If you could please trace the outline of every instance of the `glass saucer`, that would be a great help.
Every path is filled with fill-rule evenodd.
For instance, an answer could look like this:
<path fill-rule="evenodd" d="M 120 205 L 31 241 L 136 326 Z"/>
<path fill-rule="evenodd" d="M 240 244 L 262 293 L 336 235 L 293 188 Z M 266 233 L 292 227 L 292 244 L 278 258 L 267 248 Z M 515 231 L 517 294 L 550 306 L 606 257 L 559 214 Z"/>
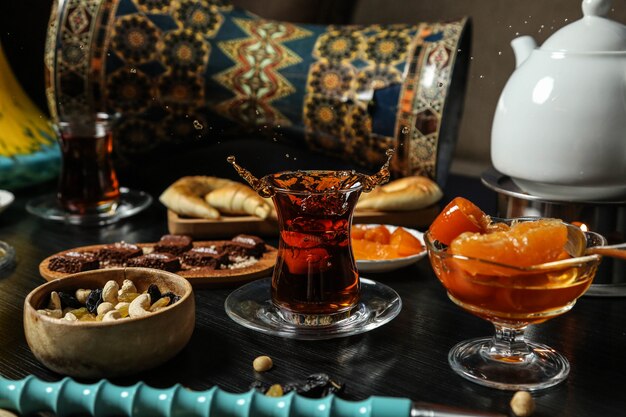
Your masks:
<path fill-rule="evenodd" d="M 11 267 L 15 260 L 15 249 L 10 245 L 3 241 L 0 241 L 0 270 Z"/>
<path fill-rule="evenodd" d="M 239 288 L 232 292 L 225 301 L 225 309 L 230 318 L 241 325 L 260 332 L 272 335 L 302 340 L 319 340 L 351 336 L 369 331 L 385 324 L 397 316 L 401 310 L 402 304 L 400 297 L 394 290 L 387 286 L 372 280 L 361 278 L 361 295 L 359 303 L 353 309 L 349 317 L 331 324 L 315 326 L 294 324 L 285 320 L 271 302 L 270 296 L 271 288 L 271 278 L 254 281 Z"/>
<path fill-rule="evenodd" d="M 147 208 L 152 202 L 152 197 L 145 192 L 126 188 L 120 188 L 120 197 L 116 205 L 106 212 L 85 214 L 85 215 L 69 213 L 62 208 L 58 202 L 56 194 L 50 194 L 34 198 L 27 202 L 26 208 L 28 212 L 44 219 L 63 222 L 70 224 L 84 226 L 100 226 L 114 223 L 120 220 L 136 214 Z"/>

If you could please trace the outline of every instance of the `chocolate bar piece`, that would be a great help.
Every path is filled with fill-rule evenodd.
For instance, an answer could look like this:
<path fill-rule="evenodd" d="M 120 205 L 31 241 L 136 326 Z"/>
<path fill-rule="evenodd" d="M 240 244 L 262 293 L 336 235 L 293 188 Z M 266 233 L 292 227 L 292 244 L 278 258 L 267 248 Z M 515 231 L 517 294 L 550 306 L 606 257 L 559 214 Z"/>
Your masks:
<path fill-rule="evenodd" d="M 195 247 L 183 254 L 182 259 L 184 264 L 191 266 L 195 266 L 208 267 L 214 269 L 219 269 L 222 265 L 226 265 L 230 262 L 227 254 L 218 251 L 216 247 L 212 246 L 208 246 L 206 247 Z"/>
<path fill-rule="evenodd" d="M 124 263 L 131 258 L 143 255 L 142 249 L 135 245 L 124 242 L 119 242 L 102 247 L 97 253 L 97 258 L 102 261 L 108 261 L 112 263 Z"/>
<path fill-rule="evenodd" d="M 224 251 L 233 256 L 251 257 L 260 258 L 265 251 L 266 250 L 265 243 L 260 237 L 250 235 L 241 234 L 232 238 L 230 242 L 226 242 L 223 246 Z"/>
<path fill-rule="evenodd" d="M 97 269 L 99 268 L 99 261 L 94 257 L 92 253 L 76 252 L 72 251 L 51 258 L 48 264 L 48 268 L 53 271 L 68 273 L 73 273 Z"/>
<path fill-rule="evenodd" d="M 173 254 L 165 253 L 152 253 L 143 255 L 129 259 L 127 262 L 127 266 L 136 267 L 142 267 L 158 269 L 173 272 L 180 270 L 181 266 L 179 258 Z"/>
<path fill-rule="evenodd" d="M 161 237 L 159 241 L 154 246 L 154 251 L 161 253 L 169 253 L 177 255 L 180 255 L 185 252 L 189 251 L 192 247 L 192 237 L 185 235 L 178 235 L 168 234 Z"/>

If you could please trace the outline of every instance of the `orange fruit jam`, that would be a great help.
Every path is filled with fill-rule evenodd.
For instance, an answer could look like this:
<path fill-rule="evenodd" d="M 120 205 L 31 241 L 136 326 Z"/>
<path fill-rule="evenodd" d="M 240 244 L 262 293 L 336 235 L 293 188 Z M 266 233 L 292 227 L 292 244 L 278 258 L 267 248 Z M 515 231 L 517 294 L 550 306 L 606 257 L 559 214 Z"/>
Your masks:
<path fill-rule="evenodd" d="M 543 219 L 515 222 L 510 225 L 491 221 L 490 217 L 481 212 L 477 212 L 475 206 L 464 199 L 458 197 L 434 221 L 429 233 L 429 237 L 449 246 L 428 253 L 434 270 L 454 301 L 475 315 L 488 319 L 522 325 L 540 322 L 568 310 L 572 302 L 582 295 L 591 284 L 597 264 L 568 264 L 561 266 L 521 269 L 570 258 L 565 249 L 568 239 L 567 225 L 558 219 Z"/>
<path fill-rule="evenodd" d="M 540 220 L 517 223 L 506 229 L 492 232 L 480 233 L 465 232 L 454 238 L 450 245 L 450 250 L 452 254 L 481 259 L 518 267 L 526 267 L 563 259 L 565 245 L 568 238 L 566 225 L 559 220 L 553 219 L 542 219 Z"/>

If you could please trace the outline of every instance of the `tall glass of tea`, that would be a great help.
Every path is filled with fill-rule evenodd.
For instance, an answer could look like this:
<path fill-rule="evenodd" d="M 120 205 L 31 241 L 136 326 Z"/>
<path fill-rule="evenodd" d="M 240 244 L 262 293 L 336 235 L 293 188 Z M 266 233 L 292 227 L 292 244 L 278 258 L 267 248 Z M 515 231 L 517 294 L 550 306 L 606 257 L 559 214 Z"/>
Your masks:
<path fill-rule="evenodd" d="M 58 200 L 61 206 L 70 213 L 83 214 L 95 212 L 104 212 L 114 209 L 120 196 L 120 189 L 112 158 L 113 143 L 112 130 L 112 116 L 105 113 L 82 115 L 71 115 L 55 124 L 62 156 L 62 164 L 57 193 Z"/>
<path fill-rule="evenodd" d="M 389 152 L 387 162 L 376 175 L 367 175 L 348 170 L 340 171 L 308 170 L 280 172 L 257 179 L 249 172 L 236 164 L 234 157 L 229 157 L 229 161 L 260 195 L 272 198 L 276 208 L 280 233 L 277 260 L 271 283 L 271 300 L 281 318 L 288 323 L 313 326 L 331 325 L 349 317 L 360 299 L 360 281 L 350 243 L 350 229 L 354 208 L 362 191 L 369 191 L 379 184 L 387 181 L 389 177 L 388 165 L 393 152 Z"/>

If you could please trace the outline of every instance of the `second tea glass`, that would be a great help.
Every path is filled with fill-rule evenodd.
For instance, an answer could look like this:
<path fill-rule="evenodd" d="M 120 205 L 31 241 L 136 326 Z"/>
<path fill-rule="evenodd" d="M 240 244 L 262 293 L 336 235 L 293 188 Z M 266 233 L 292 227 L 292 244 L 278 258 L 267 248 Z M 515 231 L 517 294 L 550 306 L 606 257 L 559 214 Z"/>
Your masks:
<path fill-rule="evenodd" d="M 495 328 L 495 336 L 473 339 L 459 343 L 450 350 L 448 360 L 453 370 L 461 376 L 478 384 L 505 390 L 536 390 L 550 387 L 564 380 L 569 372 L 569 363 L 565 357 L 548 346 L 524 340 L 524 332 L 530 324 L 538 324 L 569 311 L 590 286 L 601 259 L 598 255 L 584 255 L 585 249 L 576 238 L 577 233 L 569 233 L 568 251 L 573 258 L 527 267 L 518 267 L 452 254 L 445 245 L 433 240 L 428 231 L 424 237 L 433 270 L 446 289 L 451 300 L 465 310 L 492 323 Z M 587 247 L 602 245 L 606 242 L 600 235 L 585 231 Z"/>
<path fill-rule="evenodd" d="M 112 117 L 104 112 L 93 115 L 71 117 L 59 122 L 55 125 L 62 156 L 62 163 L 58 186 L 57 195 L 60 205 L 69 213 L 80 214 L 99 213 L 114 210 L 120 197 L 120 188 L 116 172 L 113 163 L 113 155 Z"/>
<path fill-rule="evenodd" d="M 68 114 L 54 125 L 62 157 L 62 164 L 56 194 L 46 195 L 30 200 L 26 207 L 29 212 L 45 219 L 60 221 L 72 224 L 90 226 L 111 224 L 141 211 L 151 204 L 153 198 L 146 193 L 120 187 L 113 161 L 113 125 L 117 116 L 104 113 Z"/>

